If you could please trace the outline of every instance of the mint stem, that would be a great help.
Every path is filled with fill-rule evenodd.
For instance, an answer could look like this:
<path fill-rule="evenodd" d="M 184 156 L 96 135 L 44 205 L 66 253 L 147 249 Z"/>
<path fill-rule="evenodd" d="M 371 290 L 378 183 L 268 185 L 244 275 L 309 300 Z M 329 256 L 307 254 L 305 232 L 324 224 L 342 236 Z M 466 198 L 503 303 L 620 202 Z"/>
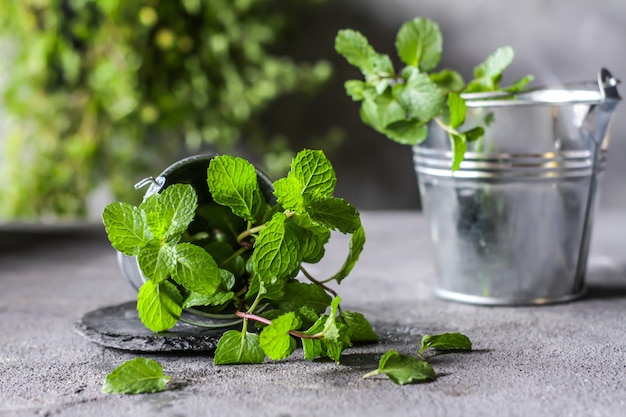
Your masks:
<path fill-rule="evenodd" d="M 338 293 L 331 288 L 327 286 L 322 282 L 317 280 L 301 265 L 299 268 L 304 275 L 308 279 L 313 283 L 319 286 L 334 297 L 338 297 Z M 342 311 L 341 306 L 338 306 L 338 310 L 341 315 Z"/>
<path fill-rule="evenodd" d="M 271 325 L 272 321 L 261 316 L 255 314 L 242 312 L 243 311 L 237 311 L 235 314 L 236 316 L 245 320 L 253 320 L 267 325 Z M 306 334 L 293 330 L 287 332 L 294 337 L 298 337 L 302 339 L 316 339 L 321 337 L 321 334 L 310 335 Z"/>

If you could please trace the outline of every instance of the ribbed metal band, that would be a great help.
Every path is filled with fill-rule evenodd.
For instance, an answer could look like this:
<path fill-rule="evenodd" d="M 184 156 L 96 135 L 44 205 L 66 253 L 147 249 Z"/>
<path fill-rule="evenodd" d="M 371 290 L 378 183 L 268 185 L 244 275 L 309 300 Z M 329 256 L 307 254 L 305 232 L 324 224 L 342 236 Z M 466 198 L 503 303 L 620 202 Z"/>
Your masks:
<path fill-rule="evenodd" d="M 452 152 L 417 147 L 414 153 L 415 168 L 418 174 L 440 177 L 448 177 L 474 179 L 507 180 L 547 180 L 557 178 L 578 178 L 591 176 L 593 161 L 591 153 L 585 150 L 578 151 L 550 152 L 542 154 L 510 154 L 506 153 L 490 154 L 466 153 L 465 158 L 457 172 L 452 172 L 451 167 Z M 602 152 L 599 170 L 602 171 L 606 158 L 605 152 Z"/>

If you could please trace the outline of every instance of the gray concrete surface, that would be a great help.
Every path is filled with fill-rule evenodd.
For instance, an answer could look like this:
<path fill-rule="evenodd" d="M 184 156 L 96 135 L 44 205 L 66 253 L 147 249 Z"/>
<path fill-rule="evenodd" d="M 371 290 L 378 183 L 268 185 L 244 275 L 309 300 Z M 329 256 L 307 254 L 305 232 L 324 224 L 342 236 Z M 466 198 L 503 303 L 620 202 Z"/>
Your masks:
<path fill-rule="evenodd" d="M 325 361 L 304 362 L 300 349 L 291 359 L 258 366 L 213 366 L 210 355 L 152 355 L 174 379 L 170 389 L 160 394 L 131 396 L 103 395 L 99 389 L 108 371 L 136 354 L 96 346 L 75 332 L 74 324 L 87 311 L 133 299 L 134 295 L 117 268 L 115 256 L 99 228 L 51 229 L 46 232 L 1 230 L 0 275 L 0 416 L 190 416 L 401 416 L 622 416 L 626 409 L 626 253 L 626 211 L 601 213 L 597 220 L 588 273 L 589 295 L 580 301 L 552 306 L 489 308 L 441 301 L 433 296 L 434 283 L 430 244 L 427 238 L 423 216 L 416 212 L 366 212 L 363 218 L 368 237 L 366 249 L 352 275 L 339 286 L 345 307 L 363 312 L 371 319 L 382 339 L 381 343 L 348 349 L 340 365 Z M 400 387 L 383 378 L 362 380 L 361 376 L 376 367 L 379 357 L 389 348 L 413 354 L 423 333 L 462 331 L 474 341 L 474 352 L 435 356 L 431 363 L 440 376 L 435 383 Z M 339 238 L 329 247 L 327 260 L 310 271 L 323 276 L 334 270 L 345 253 L 345 240 Z"/>

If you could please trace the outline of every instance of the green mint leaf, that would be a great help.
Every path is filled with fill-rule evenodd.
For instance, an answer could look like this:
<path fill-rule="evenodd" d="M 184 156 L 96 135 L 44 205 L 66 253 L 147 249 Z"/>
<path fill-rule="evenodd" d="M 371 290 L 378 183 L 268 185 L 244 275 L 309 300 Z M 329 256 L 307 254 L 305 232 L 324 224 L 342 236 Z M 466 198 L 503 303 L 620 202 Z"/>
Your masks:
<path fill-rule="evenodd" d="M 336 176 L 332 166 L 322 151 L 304 150 L 296 155 L 291 164 L 291 169 L 286 177 L 279 180 L 274 183 L 274 193 L 279 203 L 286 209 L 299 213 L 303 213 L 305 204 L 308 200 L 315 199 L 332 195 L 336 182 Z"/>
<path fill-rule="evenodd" d="M 359 80 L 349 80 L 344 83 L 345 90 L 347 95 L 351 97 L 353 101 L 360 101 L 365 98 L 364 91 L 368 88 L 367 84 L 363 81 Z"/>
<path fill-rule="evenodd" d="M 312 360 L 321 357 L 326 357 L 326 352 L 323 344 L 320 339 L 315 339 L 306 338 L 302 339 L 303 355 L 306 360 Z"/>
<path fill-rule="evenodd" d="M 243 333 L 235 330 L 229 330 L 224 333 L 220 339 L 214 357 L 214 365 L 241 364 L 262 364 L 265 358 L 265 354 L 260 346 L 258 334 L 247 332 Z"/>
<path fill-rule="evenodd" d="M 313 198 L 331 196 L 334 191 L 336 183 L 336 176 L 332 165 L 322 151 L 305 149 L 297 154 L 293 160 L 291 165 L 291 169 L 288 176 L 297 179 L 302 186 L 300 190 L 301 194 L 306 198 Z"/>
<path fill-rule="evenodd" d="M 512 48 L 507 46 L 499 48 L 492 54 L 481 64 L 474 69 L 474 76 L 476 78 L 467 85 L 465 92 L 485 92 L 498 90 L 500 80 L 502 76 L 502 72 L 510 65 L 514 57 L 514 53 Z"/>
<path fill-rule="evenodd" d="M 324 281 L 330 281 L 334 280 L 340 283 L 343 279 L 347 277 L 357 262 L 362 251 L 366 240 L 365 232 L 362 226 L 352 234 L 349 246 L 349 252 L 345 262 L 337 273 Z"/>
<path fill-rule="evenodd" d="M 286 217 L 284 213 L 276 213 L 269 222 L 266 223 L 255 242 L 254 253 L 252 257 L 254 269 L 261 280 L 266 280 L 275 277 L 279 279 L 287 278 L 301 263 L 302 257 L 298 236 L 294 232 L 293 227 L 286 226 Z"/>
<path fill-rule="evenodd" d="M 194 218 L 198 200 L 196 192 L 190 184 L 172 184 L 159 193 L 151 195 L 139 206 L 146 214 L 146 220 L 152 234 L 159 240 L 168 240 L 173 237 L 177 237 L 183 233 Z"/>
<path fill-rule="evenodd" d="M 341 198 L 331 197 L 325 197 L 311 202 L 307 208 L 307 211 L 312 220 L 332 230 L 337 230 L 344 234 L 355 232 L 361 225 L 360 217 L 358 211 L 351 205 Z"/>
<path fill-rule="evenodd" d="M 302 193 L 303 184 L 301 184 L 300 180 L 292 176 L 288 176 L 280 179 L 273 183 L 274 193 L 277 199 L 278 203 L 282 205 L 284 209 L 299 212 L 303 212 L 304 204 L 304 197 Z"/>
<path fill-rule="evenodd" d="M 377 342 L 378 338 L 369 322 L 363 314 L 357 312 L 343 311 L 340 316 L 342 320 L 350 329 L 350 339 L 352 343 L 369 342 Z"/>
<path fill-rule="evenodd" d="M 467 146 L 465 136 L 462 134 L 449 133 L 449 137 L 450 137 L 453 156 L 452 167 L 452 171 L 458 170 L 462 161 L 464 160 L 464 156 L 467 149 Z"/>
<path fill-rule="evenodd" d="M 300 245 L 302 252 L 302 261 L 308 263 L 317 263 L 323 258 L 325 251 L 325 244 L 329 241 L 331 233 L 329 229 L 326 227 L 315 224 L 308 215 L 298 215 L 293 217 L 292 217 L 298 226 L 297 233 L 300 239 Z"/>
<path fill-rule="evenodd" d="M 135 394 L 159 392 L 164 390 L 171 377 L 164 375 L 162 367 L 157 361 L 145 358 L 136 358 L 125 362 L 108 374 L 101 389 L 102 392 L 108 394 Z"/>
<path fill-rule="evenodd" d="M 213 198 L 217 203 L 231 208 L 234 214 L 248 221 L 254 221 L 255 217 L 263 206 L 263 199 L 258 182 L 255 168 L 251 163 L 241 158 L 223 155 L 212 159 L 209 165 L 207 178 L 208 186 Z"/>
<path fill-rule="evenodd" d="M 461 126 L 465 122 L 466 112 L 466 104 L 464 100 L 459 93 L 451 92 L 448 96 L 448 104 L 450 115 L 450 127 L 455 128 Z"/>
<path fill-rule="evenodd" d="M 397 351 L 391 350 L 383 355 L 380 360 L 378 369 L 363 376 L 365 378 L 376 375 L 384 374 L 395 383 L 401 385 L 431 381 L 435 379 L 436 375 L 433 369 L 428 363 L 413 356 L 401 355 Z"/>
<path fill-rule="evenodd" d="M 362 121 L 379 132 L 385 134 L 385 129 L 390 125 L 396 122 L 405 120 L 407 112 L 393 96 L 389 93 L 382 94 L 371 98 L 367 98 L 363 100 L 360 111 L 360 116 Z"/>
<path fill-rule="evenodd" d="M 126 203 L 117 202 L 108 204 L 103 211 L 103 220 L 108 238 L 115 249 L 128 256 L 136 256 L 142 247 L 146 245 L 153 237 L 146 223 L 145 213 L 139 208 Z"/>
<path fill-rule="evenodd" d="M 274 319 L 271 324 L 263 328 L 259 337 L 260 346 L 268 357 L 273 360 L 279 360 L 289 357 L 297 347 L 296 340 L 287 332 L 297 329 L 300 323 L 293 312 L 289 312 Z"/>
<path fill-rule="evenodd" d="M 137 300 L 137 309 L 142 323 L 149 329 L 155 332 L 160 332 L 172 328 L 177 322 L 182 310 L 183 297 L 176 286 L 169 281 L 165 281 L 158 283 L 151 281 L 146 281 L 140 288 Z"/>
<path fill-rule="evenodd" d="M 176 245 L 176 259 L 177 263 L 173 278 L 176 282 L 188 290 L 205 295 L 212 295 L 219 287 L 221 281 L 219 269 L 215 261 L 210 254 L 200 247 L 190 243 L 184 242 Z"/>
<path fill-rule="evenodd" d="M 383 129 L 383 133 L 396 142 L 406 145 L 415 145 L 421 143 L 427 138 L 428 130 L 426 123 L 417 119 L 413 119 L 396 121 L 388 125 Z"/>
<path fill-rule="evenodd" d="M 442 36 L 438 25 L 434 21 L 419 17 L 403 24 L 399 30 L 395 43 L 398 54 L 401 60 L 407 65 L 414 66 L 425 72 L 434 69 L 438 64 L 441 56 L 442 48 Z"/>
<path fill-rule="evenodd" d="M 484 133 L 485 133 L 484 128 L 478 126 L 463 132 L 463 133 L 467 142 L 473 142 L 483 137 Z"/>
<path fill-rule="evenodd" d="M 446 92 L 454 91 L 455 92 L 461 91 L 465 87 L 465 83 L 462 77 L 458 72 L 448 69 L 444 69 L 439 72 L 430 74 L 429 77 L 433 83 Z"/>
<path fill-rule="evenodd" d="M 445 334 L 433 335 L 424 335 L 421 341 L 421 347 L 418 353 L 420 355 L 426 350 L 430 348 L 432 349 L 447 350 L 472 350 L 472 343 L 468 337 L 460 333 L 443 333 Z"/>
<path fill-rule="evenodd" d="M 142 273 L 145 277 L 158 283 L 163 281 L 172 275 L 176 266 L 176 247 L 168 243 L 160 244 L 150 243 L 141 249 L 137 257 L 137 260 Z"/>
<path fill-rule="evenodd" d="M 312 360 L 319 357 L 326 357 L 326 351 L 325 346 L 320 338 L 304 338 L 301 340 L 303 349 L 304 357 L 307 360 Z M 322 333 L 325 325 L 328 318 L 327 316 L 323 316 L 318 318 L 316 322 L 306 331 L 304 333 L 308 335 L 317 335 Z"/>
<path fill-rule="evenodd" d="M 246 301 L 253 302 L 257 295 L 257 294 L 261 294 L 263 299 L 270 300 L 277 300 L 284 297 L 286 281 L 285 279 L 279 279 L 276 277 L 265 278 L 261 281 L 258 274 L 255 274 L 250 282 L 248 290 L 245 296 Z"/>
<path fill-rule="evenodd" d="M 311 284 L 294 281 L 286 284 L 284 294 L 282 297 L 276 300 L 277 307 L 286 312 L 291 311 L 295 312 L 305 307 L 312 309 L 318 315 L 324 313 L 330 304 L 332 299 L 321 286 L 315 284 Z"/>
<path fill-rule="evenodd" d="M 375 73 L 375 59 L 378 54 L 376 52 L 369 43 L 366 37 L 359 32 L 351 29 L 347 29 L 339 31 L 335 39 L 335 50 L 341 55 L 352 65 L 360 69 L 365 76 Z"/>
<path fill-rule="evenodd" d="M 211 306 L 215 307 L 224 305 L 233 299 L 234 295 L 235 294 L 231 291 L 226 292 L 219 291 L 209 296 L 204 295 L 193 292 L 189 293 L 183 304 L 183 308 L 190 308 L 198 306 Z"/>
<path fill-rule="evenodd" d="M 400 83 L 395 85 L 392 90 L 394 96 L 411 117 L 415 117 L 422 121 L 428 121 L 437 116 L 442 112 L 446 99 L 445 93 L 434 83 L 430 79 L 426 73 L 420 73 L 416 68 L 408 67 L 403 71 L 403 75 L 406 79 L 405 83 Z"/>
<path fill-rule="evenodd" d="M 517 92 L 523 89 L 528 84 L 534 80 L 534 76 L 530 75 L 527 75 L 517 80 L 511 85 L 505 88 L 502 90 L 511 93 Z"/>
<path fill-rule="evenodd" d="M 348 326 L 337 321 L 337 312 L 340 301 L 340 297 L 335 297 L 332 301 L 330 306 L 331 308 L 330 312 L 325 321 L 321 339 L 325 351 L 325 355 L 336 362 L 339 363 L 342 352 L 347 347 L 351 346 L 351 341 L 349 336 L 350 330 Z"/>

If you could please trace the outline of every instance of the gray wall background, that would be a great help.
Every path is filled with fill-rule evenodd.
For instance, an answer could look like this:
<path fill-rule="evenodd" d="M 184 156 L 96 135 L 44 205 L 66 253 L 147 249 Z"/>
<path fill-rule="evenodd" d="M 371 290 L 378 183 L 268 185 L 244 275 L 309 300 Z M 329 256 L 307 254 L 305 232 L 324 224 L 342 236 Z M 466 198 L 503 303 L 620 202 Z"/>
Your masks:
<path fill-rule="evenodd" d="M 321 134 L 331 125 L 342 126 L 346 133 L 345 143 L 330 155 L 338 175 L 337 194 L 351 201 L 360 209 L 409 209 L 419 207 L 419 196 L 409 148 L 393 143 L 362 124 L 359 119 L 357 105 L 344 95 L 343 81 L 361 75 L 334 52 L 333 41 L 338 30 L 344 28 L 357 29 L 366 35 L 377 50 L 395 56 L 394 44 L 396 32 L 403 22 L 417 16 L 429 17 L 439 23 L 444 39 L 444 51 L 440 66 L 454 68 L 470 79 L 474 66 L 500 46 L 511 45 L 517 56 L 502 80 L 505 84 L 529 73 L 536 76 L 532 86 L 595 79 L 598 71 L 603 66 L 625 81 L 620 91 L 626 97 L 626 3 L 622 0 L 437 0 L 330 0 L 320 9 L 312 9 L 303 14 L 299 23 L 303 36 L 291 48 L 290 54 L 303 59 L 328 58 L 335 66 L 335 76 L 320 94 L 307 100 L 289 98 L 281 101 L 266 115 L 277 130 L 296 138 L 313 134 Z M 600 206 L 606 208 L 626 208 L 626 102 L 615 112 L 607 171 L 601 181 Z M 315 143 L 302 140 L 298 147 L 317 147 Z"/>

